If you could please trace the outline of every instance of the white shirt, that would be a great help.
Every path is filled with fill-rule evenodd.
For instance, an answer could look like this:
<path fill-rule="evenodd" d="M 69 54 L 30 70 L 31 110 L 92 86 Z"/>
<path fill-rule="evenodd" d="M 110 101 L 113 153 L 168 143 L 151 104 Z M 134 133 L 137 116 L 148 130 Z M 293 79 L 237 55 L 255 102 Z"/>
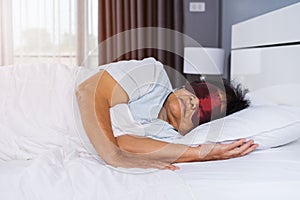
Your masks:
<path fill-rule="evenodd" d="M 100 66 L 93 69 L 84 68 L 80 71 L 77 82 L 78 85 L 100 70 L 105 70 L 113 77 L 129 96 L 129 100 L 128 104 L 118 104 L 110 109 L 110 114 L 113 133 L 115 137 L 127 134 L 149 137 L 160 140 L 167 141 L 171 141 L 176 137 L 180 135 L 172 125 L 162 120 L 158 119 L 158 115 L 164 103 L 168 96 L 172 91 L 172 86 L 162 64 L 153 58 L 146 58 L 148 59 L 139 60 L 121 61 Z"/>
<path fill-rule="evenodd" d="M 165 100 L 172 91 L 172 87 L 168 77 L 161 63 L 152 58 L 148 58 L 141 61 L 137 61 L 135 60 L 118 62 L 103 66 L 102 69 L 104 69 L 116 80 L 129 96 L 129 100 L 128 104 L 119 104 L 110 109 L 110 113 L 113 132 L 115 137 L 126 134 L 130 134 L 151 137 L 163 140 L 171 140 L 179 134 L 172 125 L 162 120 L 158 119 L 158 115 L 162 107 Z"/>

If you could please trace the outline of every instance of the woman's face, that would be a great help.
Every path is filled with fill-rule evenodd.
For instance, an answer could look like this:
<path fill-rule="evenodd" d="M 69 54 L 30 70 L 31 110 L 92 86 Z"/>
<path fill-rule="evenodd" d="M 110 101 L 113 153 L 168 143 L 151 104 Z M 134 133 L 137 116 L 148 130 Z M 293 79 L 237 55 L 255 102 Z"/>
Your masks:
<path fill-rule="evenodd" d="M 182 135 L 186 135 L 185 134 L 196 126 L 192 121 L 192 117 L 195 112 L 198 112 L 199 106 L 199 102 L 197 97 L 193 94 L 183 88 L 174 91 L 174 95 L 170 96 L 166 109 L 169 120 L 174 127 L 177 128 L 178 132 Z"/>
<path fill-rule="evenodd" d="M 195 112 L 198 113 L 199 111 L 199 101 L 197 97 L 195 95 L 184 88 L 180 88 L 182 89 L 175 90 L 173 95 L 168 99 L 168 102 L 165 108 L 169 119 L 169 121 L 178 131 L 181 135 L 184 135 L 197 126 L 197 124 L 194 124 L 192 118 Z M 226 108 L 226 98 L 224 92 L 220 91 L 219 89 L 219 94 L 221 101 L 221 113 L 225 112 Z"/>

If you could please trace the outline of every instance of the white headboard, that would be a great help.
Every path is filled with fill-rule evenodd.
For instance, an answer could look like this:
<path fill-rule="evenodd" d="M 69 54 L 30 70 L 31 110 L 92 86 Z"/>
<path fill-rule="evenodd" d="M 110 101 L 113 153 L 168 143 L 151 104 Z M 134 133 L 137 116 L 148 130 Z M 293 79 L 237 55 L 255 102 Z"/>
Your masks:
<path fill-rule="evenodd" d="M 292 5 L 251 19 L 234 25 L 232 27 L 231 75 L 231 79 L 244 85 L 253 94 L 280 104 L 296 105 L 300 105 L 300 2 Z"/>

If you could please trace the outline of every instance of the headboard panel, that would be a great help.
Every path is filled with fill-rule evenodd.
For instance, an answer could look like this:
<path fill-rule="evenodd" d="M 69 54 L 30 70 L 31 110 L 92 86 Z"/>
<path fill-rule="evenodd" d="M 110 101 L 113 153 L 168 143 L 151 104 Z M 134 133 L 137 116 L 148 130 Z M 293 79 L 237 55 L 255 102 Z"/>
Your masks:
<path fill-rule="evenodd" d="M 291 5 L 248 20 L 234 25 L 232 27 L 232 49 L 236 49 L 254 47 L 270 45 L 284 44 L 298 42 L 300 41 L 300 17 L 299 13 L 300 9 L 300 2 L 295 4 Z"/>
<path fill-rule="evenodd" d="M 300 105 L 300 17 L 300 3 L 298 3 L 272 12 L 246 21 L 233 26 L 232 44 L 233 46 L 231 58 L 231 79 L 242 84 L 249 89 L 252 94 L 271 101 L 282 104 L 295 105 Z M 277 19 L 271 24 L 270 19 Z"/>

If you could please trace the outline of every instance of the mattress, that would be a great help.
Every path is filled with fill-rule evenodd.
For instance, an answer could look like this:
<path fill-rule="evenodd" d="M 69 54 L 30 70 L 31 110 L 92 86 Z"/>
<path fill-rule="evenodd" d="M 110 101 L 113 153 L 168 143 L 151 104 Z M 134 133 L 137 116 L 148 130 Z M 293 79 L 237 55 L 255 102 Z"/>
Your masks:
<path fill-rule="evenodd" d="M 300 199 L 300 143 L 300 139 L 287 145 L 275 148 L 262 150 L 258 150 L 244 157 L 237 158 L 228 160 L 178 164 L 181 169 L 176 172 L 190 187 L 196 199 L 206 200 L 223 199 L 237 200 L 242 198 L 243 200 L 264 199 L 270 199 L 275 200 L 283 199 L 296 200 Z"/>

